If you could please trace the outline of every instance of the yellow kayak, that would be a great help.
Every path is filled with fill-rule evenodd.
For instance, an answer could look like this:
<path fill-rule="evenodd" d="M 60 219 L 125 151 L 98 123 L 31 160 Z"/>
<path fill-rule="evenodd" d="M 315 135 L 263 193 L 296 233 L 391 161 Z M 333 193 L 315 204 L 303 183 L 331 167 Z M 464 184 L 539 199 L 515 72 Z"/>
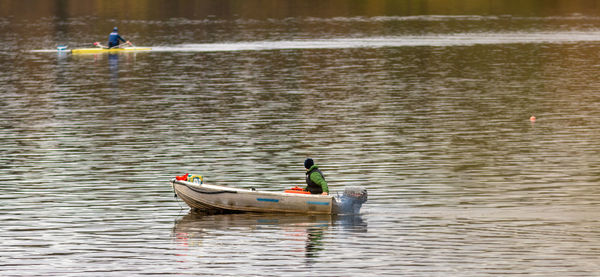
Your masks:
<path fill-rule="evenodd" d="M 73 54 L 82 54 L 101 53 L 120 53 L 125 52 L 146 51 L 150 51 L 153 49 L 149 47 L 128 47 L 126 48 L 113 48 L 109 49 L 105 48 L 82 48 L 72 49 L 71 52 Z"/>

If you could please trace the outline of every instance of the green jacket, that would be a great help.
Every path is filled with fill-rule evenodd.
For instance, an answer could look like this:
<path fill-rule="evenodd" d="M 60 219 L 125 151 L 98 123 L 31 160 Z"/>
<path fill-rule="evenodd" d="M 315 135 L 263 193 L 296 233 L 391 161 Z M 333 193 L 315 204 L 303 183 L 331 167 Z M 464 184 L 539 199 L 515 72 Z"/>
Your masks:
<path fill-rule="evenodd" d="M 320 194 L 323 192 L 325 192 L 329 193 L 328 185 L 324 178 L 324 177 L 321 171 L 319 170 L 317 165 L 314 165 L 307 171 L 306 176 L 307 187 L 304 189 L 311 192 L 311 193 Z"/>

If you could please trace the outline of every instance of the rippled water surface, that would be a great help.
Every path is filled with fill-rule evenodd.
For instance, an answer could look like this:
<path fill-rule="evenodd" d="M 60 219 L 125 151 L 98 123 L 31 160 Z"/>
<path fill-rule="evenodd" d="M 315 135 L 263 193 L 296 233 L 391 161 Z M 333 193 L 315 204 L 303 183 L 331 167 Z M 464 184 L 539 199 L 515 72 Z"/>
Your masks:
<path fill-rule="evenodd" d="M 594 276 L 600 271 L 600 51 L 600 16 L 593 9 L 564 6 L 541 10 L 498 7 L 499 15 L 467 6 L 462 10 L 435 9 L 405 12 L 396 6 L 381 9 L 380 1 L 367 1 L 364 7 L 287 6 L 285 0 L 254 10 L 235 5 L 214 7 L 203 1 L 156 2 L 148 7 L 138 3 L 128 12 L 75 0 L 65 9 L 63 1 L 30 1 L 41 8 L 33 11 L 8 0 L 0 4 L 0 111 L 0 276 L 108 276 L 163 275 L 218 276 L 485 276 L 489 275 Z M 169 179 L 187 172 L 201 175 L 210 183 L 277 192 L 304 182 L 303 160 L 311 156 L 323 171 L 334 194 L 353 184 L 367 187 L 370 198 L 358 215 L 332 216 L 262 214 L 205 215 L 188 212 L 186 204 L 174 198 Z M 155 50 L 143 53 L 75 55 L 52 51 L 61 43 L 73 48 L 89 46 L 92 41 L 102 41 L 115 24 L 125 38 Z"/>

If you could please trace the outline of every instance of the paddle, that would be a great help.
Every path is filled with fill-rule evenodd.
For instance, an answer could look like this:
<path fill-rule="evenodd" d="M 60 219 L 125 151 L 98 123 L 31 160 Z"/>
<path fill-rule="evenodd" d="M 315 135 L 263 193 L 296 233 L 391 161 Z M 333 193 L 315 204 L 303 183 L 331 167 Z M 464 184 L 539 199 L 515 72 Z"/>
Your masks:
<path fill-rule="evenodd" d="M 119 48 L 123 48 L 123 46 L 128 45 L 131 47 L 136 47 L 129 41 L 125 42 L 127 43 L 117 45 L 109 48 L 110 47 L 102 45 L 100 42 L 94 42 L 93 45 L 100 48 L 109 49 Z"/>
<path fill-rule="evenodd" d="M 112 47 L 114 48 L 115 47 L 122 48 L 126 48 L 122 46 L 129 45 L 129 47 L 135 47 L 130 41 L 126 41 L 124 44 L 120 44 L 116 46 Z"/>
<path fill-rule="evenodd" d="M 99 42 L 94 42 L 93 45 L 100 48 L 105 48 L 105 49 L 109 47 L 105 46 L 104 46 Z"/>
<path fill-rule="evenodd" d="M 94 42 L 93 45 L 100 48 L 107 49 L 121 48 L 125 48 L 124 46 L 128 45 L 130 47 L 135 47 L 130 41 L 126 41 L 125 43 L 114 46 L 109 48 L 110 47 L 102 45 L 100 42 Z"/>

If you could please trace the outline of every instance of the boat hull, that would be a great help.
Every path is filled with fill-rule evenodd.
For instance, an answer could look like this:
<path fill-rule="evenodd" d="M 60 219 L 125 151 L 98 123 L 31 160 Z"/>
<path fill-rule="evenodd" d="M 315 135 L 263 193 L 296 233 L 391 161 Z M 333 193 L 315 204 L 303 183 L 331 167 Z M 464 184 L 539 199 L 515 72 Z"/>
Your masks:
<path fill-rule="evenodd" d="M 129 47 L 127 48 L 114 48 L 110 49 L 100 48 L 84 48 L 72 49 L 71 52 L 73 54 L 84 54 L 105 53 L 116 53 L 135 52 L 150 51 L 153 49 L 149 47 Z"/>
<path fill-rule="evenodd" d="M 171 183 L 177 196 L 181 198 L 185 203 L 193 209 L 216 212 L 230 212 L 234 211 L 249 212 L 274 212 L 297 213 L 322 214 L 332 214 L 337 213 L 336 204 L 334 197 L 327 195 L 312 195 L 291 193 L 259 191 L 204 184 L 199 184 L 178 180 L 172 180 Z"/>

